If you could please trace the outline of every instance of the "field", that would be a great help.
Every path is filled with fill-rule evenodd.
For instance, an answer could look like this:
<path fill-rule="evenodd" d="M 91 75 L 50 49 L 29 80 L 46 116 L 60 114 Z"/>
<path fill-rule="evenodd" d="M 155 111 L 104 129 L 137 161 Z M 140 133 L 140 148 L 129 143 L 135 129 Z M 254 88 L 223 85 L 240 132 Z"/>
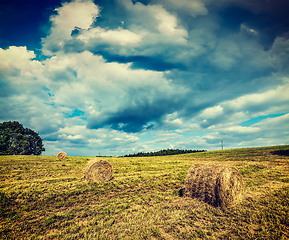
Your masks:
<path fill-rule="evenodd" d="M 113 167 L 113 179 L 106 183 L 93 183 L 83 180 L 83 170 L 85 165 L 92 157 L 70 157 L 64 160 L 59 160 L 54 156 L 0 156 L 0 239 L 289 239 L 289 146 L 277 146 L 273 147 L 254 148 L 227 150 L 169 156 L 132 158 L 102 158 L 109 161 Z M 186 197 L 179 197 L 178 190 L 183 188 L 186 173 L 192 164 L 201 162 L 206 163 L 223 164 L 235 166 L 242 173 L 245 191 L 242 202 L 224 211 L 197 200 Z"/>

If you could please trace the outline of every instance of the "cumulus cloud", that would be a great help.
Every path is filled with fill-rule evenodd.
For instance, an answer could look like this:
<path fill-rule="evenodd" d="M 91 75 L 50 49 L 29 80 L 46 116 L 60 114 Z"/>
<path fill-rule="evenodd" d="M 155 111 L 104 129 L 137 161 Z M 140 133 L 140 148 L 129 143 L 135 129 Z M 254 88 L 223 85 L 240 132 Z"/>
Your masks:
<path fill-rule="evenodd" d="M 211 142 L 217 145 L 219 144 L 221 140 L 224 140 L 225 145 L 229 148 L 234 146 L 237 147 L 254 147 L 259 146 L 282 145 L 287 144 L 288 140 L 288 132 L 286 128 L 284 130 L 284 126 L 288 125 L 288 114 L 279 117 L 273 118 L 268 118 L 253 125 L 249 127 L 244 127 L 238 126 L 221 129 L 215 132 L 215 142 Z"/>
<path fill-rule="evenodd" d="M 268 118 L 260 122 L 253 125 L 262 129 L 262 131 L 260 131 L 259 136 L 261 138 L 267 138 L 272 142 L 276 141 L 278 145 L 285 144 L 286 144 L 289 138 L 288 137 L 289 130 L 285 127 L 288 126 L 289 122 L 289 114 L 287 113 L 282 116 L 274 118 Z"/>
<path fill-rule="evenodd" d="M 157 13 L 155 17 L 159 22 L 158 29 L 160 32 L 161 33 L 169 37 L 179 36 L 182 37 L 187 37 L 187 32 L 183 29 L 177 29 L 177 21 L 176 17 L 170 14 L 166 11 L 162 10 Z"/>
<path fill-rule="evenodd" d="M 50 20 L 52 23 L 52 27 L 49 34 L 46 38 L 42 39 L 43 46 L 42 51 L 47 55 L 52 55 L 63 47 L 64 42 L 71 38 L 71 33 L 76 27 L 82 29 L 88 29 L 93 22 L 93 21 L 99 14 L 99 8 L 91 1 L 86 1 L 76 0 L 69 3 L 64 1 L 62 7 L 56 8 L 57 15 L 51 16 Z"/>
<path fill-rule="evenodd" d="M 289 89 L 288 81 L 285 85 L 280 86 L 275 89 L 267 91 L 263 93 L 252 94 L 240 97 L 234 100 L 227 102 L 226 105 L 231 109 L 235 111 L 246 111 L 254 113 L 261 112 L 268 114 L 274 112 L 282 112 L 287 111 L 287 106 L 289 99 L 288 93 Z"/>
<path fill-rule="evenodd" d="M 224 126 L 242 129 L 238 125 L 250 119 L 275 113 L 284 113 L 288 112 L 288 105 L 289 101 L 288 92 L 288 82 L 287 84 L 280 86 L 275 89 L 271 90 L 261 93 L 250 94 L 242 96 L 233 100 L 222 102 L 217 105 L 205 109 L 199 114 L 191 120 L 200 125 L 202 128 L 208 128 Z"/>
<path fill-rule="evenodd" d="M 58 14 L 51 18 L 52 26 L 50 35 L 42 39 L 44 54 L 51 55 L 62 52 L 66 53 L 75 52 L 82 52 L 86 50 L 103 56 L 106 60 L 111 61 L 133 62 L 133 67 L 137 68 L 141 68 L 145 66 L 149 69 L 153 69 L 156 64 L 149 64 L 149 62 L 155 61 L 155 63 L 160 62 L 162 58 L 161 55 L 166 54 L 168 55 L 167 61 L 162 64 L 158 64 L 155 68 L 162 70 L 173 67 L 176 63 L 175 58 L 166 53 L 168 49 L 166 45 L 179 45 L 183 47 L 187 45 L 188 32 L 180 25 L 178 16 L 169 12 L 162 6 L 158 4 L 150 5 L 146 5 L 139 3 L 134 4 L 130 1 L 122 1 L 119 3 L 126 11 L 127 15 L 124 21 L 120 21 L 119 26 L 113 29 L 109 29 L 109 25 L 101 27 L 97 25 L 97 20 L 101 15 L 100 8 L 89 1 L 83 3 L 79 1 L 75 1 L 70 3 L 64 3 L 61 8 L 56 9 Z M 83 14 L 83 20 L 76 20 L 69 22 L 71 16 Z M 159 59 L 155 60 L 151 56 L 157 54 L 161 54 Z"/>
<path fill-rule="evenodd" d="M 141 42 L 142 38 L 142 34 L 137 34 L 126 29 L 119 28 L 115 30 L 109 30 L 105 31 L 104 29 L 98 28 L 93 28 L 88 35 L 92 34 L 91 35 L 91 37 L 95 39 L 101 39 L 104 41 L 112 43 L 119 44 L 122 46 L 128 44 L 135 44 Z M 78 38 L 82 40 L 89 39 L 89 36 L 86 36 L 82 34 Z"/>
<path fill-rule="evenodd" d="M 180 100 L 179 94 L 187 91 L 180 86 L 175 86 L 164 78 L 162 73 L 142 70 L 133 70 L 129 68 L 129 64 L 110 63 L 106 63 L 102 57 L 93 55 L 89 52 L 83 52 L 51 57 L 40 64 L 35 64 L 29 69 L 30 73 L 35 72 L 39 72 L 38 76 L 34 76 L 32 85 L 39 81 L 39 85 L 34 86 L 36 91 L 40 91 L 40 93 L 27 98 L 26 94 L 29 90 L 29 85 L 22 86 L 13 84 L 13 89 L 20 90 L 26 95 L 22 97 L 13 95 L 10 98 L 9 104 L 5 105 L 6 113 L 6 117 L 11 119 L 16 118 L 29 125 L 33 125 L 35 129 L 43 134 L 49 139 L 54 141 L 59 140 L 78 143 L 87 143 L 79 134 L 73 135 L 64 135 L 58 129 L 69 123 L 67 118 L 76 108 L 83 113 L 78 118 L 84 117 L 88 119 L 87 125 L 89 129 L 110 127 L 117 130 L 129 132 L 137 132 L 152 126 L 152 122 L 160 124 L 162 116 L 168 112 L 173 111 L 177 107 Z M 20 71 L 27 71 L 25 63 L 23 66 L 17 65 Z M 19 50 L 24 50 L 29 53 L 27 50 L 20 48 Z M 26 110 L 30 113 L 28 116 Z M 21 78 L 22 74 L 17 77 Z M 170 100 L 171 104 L 167 105 Z M 31 53 L 28 57 L 32 57 Z M 75 118 L 72 122 L 76 122 Z"/>
<path fill-rule="evenodd" d="M 51 28 L 46 37 L 42 38 L 42 59 L 33 51 L 24 47 L 11 46 L 6 49 L 0 48 L 0 102 L 1 108 L 0 121 L 17 120 L 41 133 L 47 146 L 48 154 L 64 150 L 76 155 L 96 155 L 98 151 L 103 154 L 123 154 L 140 151 L 150 151 L 167 147 L 182 148 L 217 149 L 223 139 L 227 147 L 248 146 L 255 141 L 255 145 L 283 144 L 288 143 L 288 131 L 282 131 L 280 126 L 286 129 L 288 117 L 288 34 L 286 29 L 285 10 L 280 11 L 281 17 L 275 14 L 284 1 L 276 3 L 269 1 L 262 7 L 261 2 L 227 0 L 221 1 L 207 1 L 191 0 L 169 1 L 154 0 L 143 3 L 130 0 L 99 2 L 75 0 L 63 3 L 50 18 Z M 264 16 L 268 16 L 268 27 L 263 27 Z M 242 124 L 251 119 L 256 119 L 252 124 Z M 278 133 L 283 139 L 277 140 Z"/>

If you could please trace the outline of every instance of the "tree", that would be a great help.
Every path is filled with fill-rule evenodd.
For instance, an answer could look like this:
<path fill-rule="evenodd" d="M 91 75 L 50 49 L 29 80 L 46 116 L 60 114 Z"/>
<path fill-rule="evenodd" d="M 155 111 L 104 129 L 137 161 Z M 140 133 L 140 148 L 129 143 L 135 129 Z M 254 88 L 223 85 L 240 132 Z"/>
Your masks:
<path fill-rule="evenodd" d="M 42 143 L 42 140 L 39 134 L 28 128 L 24 128 L 23 125 L 16 121 L 11 121 L 7 122 L 0 123 L 0 155 L 40 155 L 45 149 Z"/>
<path fill-rule="evenodd" d="M 204 152 L 207 150 L 191 150 L 173 149 L 165 149 L 158 151 L 154 152 L 150 152 L 144 153 L 146 152 L 140 152 L 136 154 L 131 154 L 123 156 L 125 157 L 136 157 L 153 156 L 157 156 L 174 155 L 180 154 L 193 153 L 200 152 Z"/>

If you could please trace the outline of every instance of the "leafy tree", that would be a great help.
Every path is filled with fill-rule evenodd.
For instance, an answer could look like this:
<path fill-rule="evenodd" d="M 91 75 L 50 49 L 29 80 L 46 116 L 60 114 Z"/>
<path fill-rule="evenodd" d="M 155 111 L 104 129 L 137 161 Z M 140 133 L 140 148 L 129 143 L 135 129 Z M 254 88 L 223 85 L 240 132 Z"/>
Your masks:
<path fill-rule="evenodd" d="M 7 122 L 0 123 L 0 155 L 40 155 L 42 151 L 46 151 L 42 143 L 42 140 L 39 134 L 28 128 L 24 128 L 23 125 L 16 121 L 11 121 Z"/>

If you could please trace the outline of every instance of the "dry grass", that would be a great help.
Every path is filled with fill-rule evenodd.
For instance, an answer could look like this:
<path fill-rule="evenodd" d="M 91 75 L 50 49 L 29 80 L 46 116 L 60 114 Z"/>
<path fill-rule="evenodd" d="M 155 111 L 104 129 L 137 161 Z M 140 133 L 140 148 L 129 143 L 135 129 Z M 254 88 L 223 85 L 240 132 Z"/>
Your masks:
<path fill-rule="evenodd" d="M 89 181 L 101 181 L 106 182 L 112 179 L 112 168 L 111 164 L 107 161 L 102 159 L 94 158 L 95 159 L 91 159 L 86 165 L 84 171 L 84 178 Z"/>
<path fill-rule="evenodd" d="M 186 176 L 185 185 L 185 195 L 195 198 L 208 203 L 214 206 L 220 207 L 224 209 L 235 204 L 241 200 L 243 189 L 242 175 L 240 173 L 235 167 L 229 166 L 220 165 L 212 164 L 194 164 L 189 170 Z"/>
<path fill-rule="evenodd" d="M 106 158 L 113 167 L 114 177 L 112 181 L 106 182 L 89 182 L 82 179 L 84 167 L 91 158 L 83 157 L 70 157 L 58 160 L 53 156 L 0 156 L 0 239 L 289 239 L 289 161 L 288 152 L 289 146 L 275 147 L 240 149 L 160 157 L 128 158 Z M 178 197 L 178 190 L 184 187 L 186 174 L 189 168 L 195 163 L 205 163 L 235 166 L 242 174 L 244 185 L 244 196 L 242 202 L 223 210 L 219 207 L 214 207 L 202 201 L 188 197 Z"/>

